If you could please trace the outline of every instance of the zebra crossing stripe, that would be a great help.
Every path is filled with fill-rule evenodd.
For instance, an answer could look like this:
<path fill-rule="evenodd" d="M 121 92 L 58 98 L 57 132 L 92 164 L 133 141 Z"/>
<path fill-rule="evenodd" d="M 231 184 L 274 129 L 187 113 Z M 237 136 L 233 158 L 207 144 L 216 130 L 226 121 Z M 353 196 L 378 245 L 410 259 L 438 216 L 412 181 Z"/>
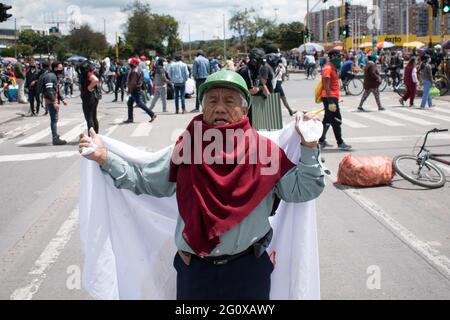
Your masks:
<path fill-rule="evenodd" d="M 450 122 L 450 117 L 436 114 L 432 113 L 427 111 L 415 110 L 406 109 L 406 111 L 417 115 L 422 115 L 431 118 L 439 120 L 444 121 Z"/>
<path fill-rule="evenodd" d="M 0 163 L 7 162 L 29 161 L 36 160 L 41 160 L 53 158 L 66 158 L 74 156 L 79 154 L 78 151 L 61 151 L 57 152 L 37 153 L 30 154 L 27 154 L 9 155 L 0 156 Z"/>
<path fill-rule="evenodd" d="M 392 127 L 398 127 L 405 126 L 404 124 L 394 121 L 387 119 L 377 115 L 372 114 L 368 114 L 364 113 L 361 112 L 361 113 L 356 114 L 360 117 L 376 122 Z"/>
<path fill-rule="evenodd" d="M 444 108 L 438 107 L 433 107 L 432 110 L 443 113 L 450 114 L 450 110 Z"/>
<path fill-rule="evenodd" d="M 87 126 L 85 122 L 82 123 L 76 126 L 72 129 L 66 133 L 60 138 L 63 140 L 65 140 L 69 142 L 78 140 L 78 138 L 81 132 L 85 132 L 87 130 Z"/>
<path fill-rule="evenodd" d="M 142 123 L 137 126 L 137 127 L 133 132 L 131 135 L 131 137 L 145 137 L 149 136 L 150 133 L 153 128 L 153 125 L 149 123 Z"/>
<path fill-rule="evenodd" d="M 423 126 L 433 126 L 437 125 L 437 123 L 433 123 L 422 119 L 408 116 L 404 114 L 400 114 L 392 111 L 384 111 L 383 113 L 389 116 L 394 117 L 399 119 L 417 124 Z"/>
<path fill-rule="evenodd" d="M 33 144 L 35 143 L 49 135 L 50 135 L 50 128 L 46 128 L 16 143 L 16 145 L 20 145 L 18 146 L 25 145 Z M 73 120 L 63 120 L 57 125 L 62 126 L 64 126 L 71 122 Z"/>
<path fill-rule="evenodd" d="M 365 125 L 355 121 L 350 120 L 347 118 L 346 118 L 342 120 L 342 124 L 352 128 L 366 128 L 369 127 Z"/>

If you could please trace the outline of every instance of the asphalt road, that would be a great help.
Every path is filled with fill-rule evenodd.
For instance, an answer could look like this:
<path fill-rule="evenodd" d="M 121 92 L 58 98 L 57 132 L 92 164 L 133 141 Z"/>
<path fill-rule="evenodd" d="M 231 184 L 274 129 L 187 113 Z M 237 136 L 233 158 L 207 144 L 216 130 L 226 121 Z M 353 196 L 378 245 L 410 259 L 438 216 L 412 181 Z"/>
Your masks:
<path fill-rule="evenodd" d="M 372 188 L 351 188 L 334 184 L 340 162 L 346 154 L 334 148 L 323 149 L 325 164 L 334 174 L 328 178 L 325 193 L 317 200 L 322 299 L 450 299 L 450 183 L 438 190 L 426 190 L 412 185 L 397 176 L 391 186 Z M 84 124 L 79 98 L 71 98 L 69 106 L 63 108 L 60 115 L 60 134 L 67 137 L 70 143 L 61 147 L 52 146 L 47 131 L 49 124 L 49 117 L 23 118 L 1 125 L 1 131 L 7 133 L 0 141 L 0 175 L 2 179 L 0 194 L 0 299 L 92 299 L 78 284 L 84 262 L 81 255 L 77 214 L 79 183 L 79 158 L 76 139 Z M 384 155 L 391 157 L 403 153 L 411 153 L 416 142 L 428 130 L 435 127 L 450 128 L 450 102 L 435 101 L 435 107 L 428 111 L 402 109 L 394 92 L 382 93 L 382 101 L 388 112 L 378 112 L 373 97 L 369 98 L 364 107 L 374 111 L 362 114 L 355 112 L 360 97 L 343 97 L 342 107 L 344 140 L 353 146 L 352 154 L 359 156 Z M 135 110 L 136 123 L 127 125 L 118 124 L 126 117 L 126 104 L 112 103 L 112 95 L 105 95 L 99 108 L 101 133 L 150 151 L 162 148 L 173 142 L 177 135 L 191 119 L 192 115 L 161 114 L 161 104 L 156 107 L 158 117 L 154 124 L 148 124 L 148 117 L 140 110 Z M 294 74 L 284 87 L 291 105 L 298 110 L 313 110 L 321 106 L 313 103 L 315 81 L 304 80 L 304 75 Z M 430 145 L 437 151 L 450 151 L 450 133 L 431 136 Z M 292 121 L 287 112 L 283 110 L 284 123 Z M 335 145 L 333 134 L 330 129 L 327 140 Z M 187 103 L 190 111 L 195 100 L 191 99 Z M 173 101 L 169 101 L 169 110 L 174 111 Z M 445 171 L 450 176 L 450 166 Z"/>

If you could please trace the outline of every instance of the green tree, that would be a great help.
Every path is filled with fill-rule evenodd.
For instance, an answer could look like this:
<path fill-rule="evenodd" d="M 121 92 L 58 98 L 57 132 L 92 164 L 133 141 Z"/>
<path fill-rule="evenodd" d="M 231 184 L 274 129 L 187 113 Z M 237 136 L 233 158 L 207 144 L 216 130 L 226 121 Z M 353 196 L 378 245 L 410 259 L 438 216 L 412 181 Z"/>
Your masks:
<path fill-rule="evenodd" d="M 73 29 L 67 37 L 66 39 L 68 48 L 73 52 L 80 55 L 84 56 L 88 58 L 93 57 L 100 58 L 107 52 L 108 48 L 108 44 L 106 39 L 103 33 L 98 32 L 94 32 L 89 25 L 85 24 L 78 29 Z"/>
<path fill-rule="evenodd" d="M 303 43 L 304 39 L 302 39 L 302 32 L 306 29 L 303 23 L 296 21 L 286 24 L 283 23 L 271 29 L 267 30 L 264 34 L 262 38 L 267 42 L 275 43 L 283 50 L 289 50 L 298 46 Z"/>
<path fill-rule="evenodd" d="M 163 15 L 153 14 L 148 3 L 136 0 L 125 7 L 123 11 L 129 13 L 125 28 L 125 33 L 126 43 L 130 45 L 134 49 L 136 54 L 146 54 L 150 49 L 165 54 L 172 54 L 181 47 L 181 43 L 179 39 L 178 32 L 179 24 L 171 15 Z M 164 45 L 167 41 L 167 47 Z"/>

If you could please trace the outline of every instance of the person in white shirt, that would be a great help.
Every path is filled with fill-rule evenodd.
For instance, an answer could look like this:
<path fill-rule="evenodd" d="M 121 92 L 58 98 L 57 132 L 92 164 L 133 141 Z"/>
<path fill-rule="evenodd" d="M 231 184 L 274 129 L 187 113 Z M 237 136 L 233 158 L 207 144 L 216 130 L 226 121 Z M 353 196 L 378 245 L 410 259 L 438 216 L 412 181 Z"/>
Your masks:
<path fill-rule="evenodd" d="M 305 60 L 304 62 L 307 74 L 307 80 L 311 76 L 314 69 L 316 65 L 316 62 L 313 54 L 309 53 L 307 53 L 306 57 L 305 55 Z"/>
<path fill-rule="evenodd" d="M 69 95 L 69 89 L 70 91 L 70 97 L 74 98 L 73 91 L 73 86 L 75 79 L 75 70 L 73 66 L 66 63 L 64 69 L 64 93 L 67 98 Z"/>
<path fill-rule="evenodd" d="M 275 83 L 275 88 L 274 93 L 279 93 L 284 106 L 285 106 L 291 116 L 292 116 L 298 112 L 296 110 L 292 110 L 289 105 L 285 94 L 283 89 L 282 86 L 283 79 L 286 72 L 286 69 L 282 61 L 280 60 L 275 71 L 274 81 Z"/>

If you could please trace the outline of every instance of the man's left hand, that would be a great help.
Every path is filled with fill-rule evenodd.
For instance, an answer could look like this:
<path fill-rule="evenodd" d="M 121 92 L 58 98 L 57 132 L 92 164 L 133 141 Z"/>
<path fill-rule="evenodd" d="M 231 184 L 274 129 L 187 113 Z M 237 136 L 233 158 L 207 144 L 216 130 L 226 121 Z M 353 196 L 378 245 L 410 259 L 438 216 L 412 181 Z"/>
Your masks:
<path fill-rule="evenodd" d="M 296 119 L 296 129 L 301 138 L 301 144 L 306 147 L 315 148 L 319 147 L 318 146 L 318 141 L 308 142 L 305 141 L 303 135 L 301 134 L 300 127 L 302 114 L 297 114 Z M 303 111 L 303 121 L 316 120 L 321 122 L 321 118 L 317 115 L 312 112 Z"/>

